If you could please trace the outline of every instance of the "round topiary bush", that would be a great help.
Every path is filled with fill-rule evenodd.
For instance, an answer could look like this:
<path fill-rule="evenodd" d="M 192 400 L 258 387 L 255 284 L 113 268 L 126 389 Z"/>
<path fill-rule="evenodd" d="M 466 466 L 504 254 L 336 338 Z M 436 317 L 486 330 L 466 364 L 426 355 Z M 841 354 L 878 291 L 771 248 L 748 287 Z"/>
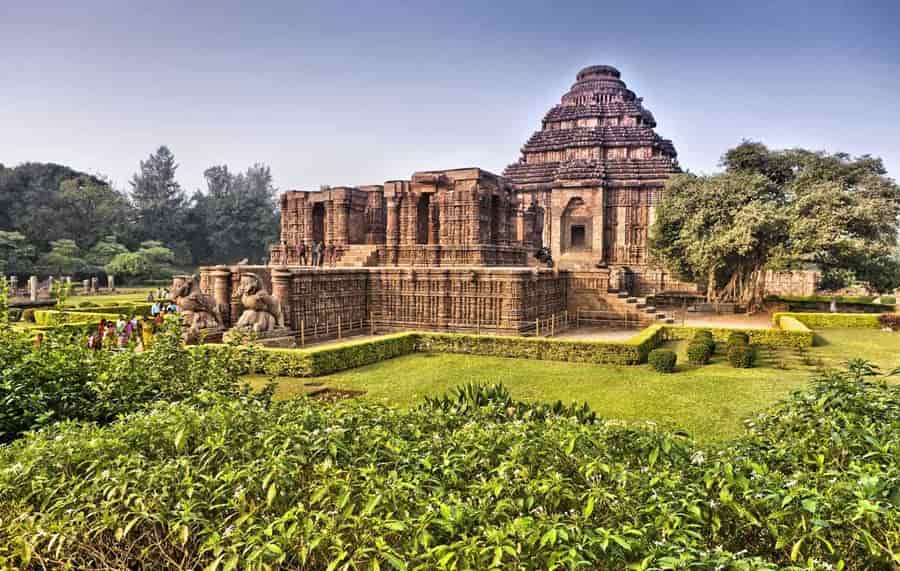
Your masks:
<path fill-rule="evenodd" d="M 648 362 L 655 371 L 663 373 L 670 373 L 674 371 L 677 360 L 676 352 L 668 349 L 655 349 L 648 354 Z"/>
<path fill-rule="evenodd" d="M 727 357 L 732 366 L 736 368 L 750 368 L 754 366 L 755 356 L 755 350 L 751 345 L 747 344 L 736 343 L 728 347 Z"/>
<path fill-rule="evenodd" d="M 700 330 L 695 333 L 692 342 L 701 342 L 706 345 L 709 349 L 710 355 L 714 353 L 716 345 L 712 333 L 708 330 Z"/>
<path fill-rule="evenodd" d="M 11 322 L 16 322 L 20 320 L 22 315 L 22 310 L 18 308 L 9 308 L 9 318 Z"/>
<path fill-rule="evenodd" d="M 727 342 L 729 346 L 736 344 L 749 344 L 749 336 L 743 332 L 736 331 L 731 333 L 730 332 Z"/>
<path fill-rule="evenodd" d="M 100 306 L 96 303 L 89 301 L 83 301 L 78 304 L 79 309 L 80 308 L 95 308 Z"/>
<path fill-rule="evenodd" d="M 34 312 L 35 313 L 34 308 L 28 308 L 23 310 L 21 316 L 21 321 L 33 323 L 35 322 Z"/>
<path fill-rule="evenodd" d="M 688 361 L 692 364 L 702 365 L 708 363 L 712 354 L 712 350 L 705 340 L 701 339 L 696 339 L 688 345 L 687 352 Z"/>

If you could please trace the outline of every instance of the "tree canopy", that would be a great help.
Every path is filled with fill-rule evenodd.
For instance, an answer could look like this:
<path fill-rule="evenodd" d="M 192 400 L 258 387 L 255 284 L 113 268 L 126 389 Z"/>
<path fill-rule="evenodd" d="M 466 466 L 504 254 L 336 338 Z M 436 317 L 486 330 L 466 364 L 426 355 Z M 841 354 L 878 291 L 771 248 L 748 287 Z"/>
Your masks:
<path fill-rule="evenodd" d="M 881 160 L 868 156 L 853 158 L 844 153 L 830 154 L 799 149 L 771 150 L 760 143 L 745 142 L 723 155 L 724 173 L 707 176 L 684 174 L 672 177 L 663 196 L 650 237 L 651 251 L 658 262 L 683 278 L 706 284 L 709 300 L 741 301 L 751 306 L 762 297 L 766 269 L 782 269 L 814 264 L 834 283 L 843 282 L 849 277 L 866 282 L 875 290 L 886 290 L 900 285 L 900 262 L 896 256 L 900 210 L 900 188 L 886 173 Z"/>
<path fill-rule="evenodd" d="M 260 262 L 266 256 L 268 245 L 277 238 L 278 227 L 277 194 L 269 166 L 257 164 L 235 175 L 225 165 L 213 166 L 206 171 L 207 188 L 188 198 L 176 177 L 178 165 L 173 152 L 167 146 L 161 146 L 140 163 L 130 183 L 130 193 L 116 189 L 106 179 L 57 164 L 27 163 L 11 168 L 0 165 L 0 272 L 22 274 L 35 273 L 66 273 L 75 277 L 104 272 L 115 258 L 127 253 L 139 254 L 150 263 L 149 275 L 164 276 L 176 266 L 185 268 L 208 263 L 229 263 L 244 257 Z"/>

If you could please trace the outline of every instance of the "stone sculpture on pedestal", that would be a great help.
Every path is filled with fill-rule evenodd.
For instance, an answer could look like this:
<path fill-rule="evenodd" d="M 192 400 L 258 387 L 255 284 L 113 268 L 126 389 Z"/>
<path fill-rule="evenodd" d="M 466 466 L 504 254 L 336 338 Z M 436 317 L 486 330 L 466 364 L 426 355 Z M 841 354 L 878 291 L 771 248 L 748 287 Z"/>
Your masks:
<path fill-rule="evenodd" d="M 179 313 L 182 317 L 182 323 L 185 327 L 184 338 L 186 342 L 196 342 L 200 337 L 202 333 L 208 334 L 221 332 L 223 325 L 223 321 L 213 296 L 205 294 L 201 291 L 197 275 L 176 278 L 173 286 L 171 295 L 177 306 Z"/>
<path fill-rule="evenodd" d="M 240 287 L 238 291 L 243 311 L 234 328 L 240 331 L 258 333 L 266 333 L 286 329 L 284 315 L 280 301 L 266 291 L 258 275 L 248 273 L 241 276 Z"/>

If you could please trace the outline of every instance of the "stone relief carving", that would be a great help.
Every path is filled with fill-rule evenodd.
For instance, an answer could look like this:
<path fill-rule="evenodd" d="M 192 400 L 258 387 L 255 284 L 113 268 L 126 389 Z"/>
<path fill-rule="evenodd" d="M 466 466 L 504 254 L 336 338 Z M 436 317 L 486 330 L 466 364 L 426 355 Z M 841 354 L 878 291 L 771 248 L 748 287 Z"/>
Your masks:
<path fill-rule="evenodd" d="M 176 279 L 172 289 L 172 297 L 182 318 L 182 322 L 186 329 L 184 335 L 187 341 L 196 341 L 203 330 L 214 330 L 223 328 L 223 321 L 213 296 L 202 292 L 200 286 L 199 279 L 195 274 L 185 279 Z"/>
<path fill-rule="evenodd" d="M 240 331 L 259 333 L 264 333 L 277 330 L 286 329 L 281 302 L 266 291 L 261 280 L 255 273 L 242 274 L 238 293 L 243 309 L 242 313 L 234 328 Z"/>

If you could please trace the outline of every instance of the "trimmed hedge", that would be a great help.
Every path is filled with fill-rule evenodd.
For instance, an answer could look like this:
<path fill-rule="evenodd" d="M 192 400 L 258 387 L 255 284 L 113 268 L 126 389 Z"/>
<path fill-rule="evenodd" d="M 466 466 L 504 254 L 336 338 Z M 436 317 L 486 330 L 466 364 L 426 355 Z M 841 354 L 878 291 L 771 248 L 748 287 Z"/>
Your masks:
<path fill-rule="evenodd" d="M 150 317 L 151 313 L 151 304 L 145 304 L 122 305 L 104 306 L 97 306 L 96 304 L 92 307 L 84 307 L 80 305 L 78 308 L 65 308 L 64 311 L 68 313 L 112 313 L 128 315 L 135 315 L 145 317 Z"/>
<path fill-rule="evenodd" d="M 710 346 L 702 339 L 695 338 L 688 346 L 686 353 L 687 353 L 688 361 L 692 364 L 701 365 L 709 363 L 712 352 Z"/>
<path fill-rule="evenodd" d="M 693 338 L 698 330 L 709 330 L 716 342 L 727 342 L 729 335 L 734 332 L 739 332 L 747 335 L 751 344 L 777 348 L 798 348 L 811 347 L 813 343 L 813 333 L 808 330 L 804 331 L 775 329 L 750 329 L 695 327 L 687 327 L 666 325 L 664 336 L 666 340 L 689 340 Z"/>
<path fill-rule="evenodd" d="M 415 352 L 451 353 L 602 364 L 634 365 L 645 362 L 650 351 L 660 345 L 663 339 L 663 325 L 652 325 L 624 342 L 598 342 L 551 339 L 459 334 L 412 332 L 393 334 L 369 340 L 354 341 L 312 349 L 283 349 L 256 347 L 244 349 L 242 366 L 245 372 L 253 373 L 258 372 L 277 376 L 314 377 L 372 364 Z M 199 351 L 214 351 L 224 348 L 224 345 L 208 344 L 195 347 Z"/>
<path fill-rule="evenodd" d="M 652 325 L 624 342 L 600 342 L 538 338 L 511 337 L 463 334 L 423 333 L 418 334 L 417 350 L 422 352 L 455 353 L 505 357 L 602 364 L 634 365 L 645 362 L 650 351 L 661 344 L 663 325 Z"/>
<path fill-rule="evenodd" d="M 416 333 L 399 333 L 370 340 L 348 342 L 315 349 L 281 349 L 277 348 L 245 347 L 240 357 L 244 371 L 248 373 L 263 373 L 276 376 L 307 377 L 319 376 L 372 364 L 411 353 L 416 352 Z M 205 352 L 223 350 L 227 346 L 214 344 L 196 346 L 194 350 Z"/>
<path fill-rule="evenodd" d="M 667 349 L 653 349 L 648 356 L 648 362 L 655 371 L 662 373 L 670 373 L 674 371 L 677 360 L 677 356 L 674 351 Z"/>
<path fill-rule="evenodd" d="M 798 321 L 809 328 L 815 329 L 838 328 L 879 328 L 879 314 L 859 314 L 837 313 L 801 313 L 780 312 L 773 314 L 773 322 L 778 324 L 783 317 L 790 317 Z"/>
<path fill-rule="evenodd" d="M 123 314 L 119 313 L 74 312 L 54 310 L 35 310 L 34 315 L 35 323 L 42 326 L 54 326 L 60 324 L 98 323 L 103 319 L 116 321 Z"/>
<path fill-rule="evenodd" d="M 752 368 L 755 360 L 755 350 L 753 346 L 742 343 L 734 343 L 729 345 L 727 352 L 728 359 L 732 366 L 736 368 Z"/>

